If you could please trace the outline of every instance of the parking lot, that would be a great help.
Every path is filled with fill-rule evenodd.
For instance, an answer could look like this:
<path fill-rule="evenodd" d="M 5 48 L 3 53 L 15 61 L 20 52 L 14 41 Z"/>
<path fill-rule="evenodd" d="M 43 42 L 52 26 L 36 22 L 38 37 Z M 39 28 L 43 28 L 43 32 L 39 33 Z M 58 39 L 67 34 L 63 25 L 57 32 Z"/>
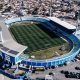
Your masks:
<path fill-rule="evenodd" d="M 72 78 L 66 78 L 64 73 L 63 75 L 60 71 L 62 70 L 71 72 L 80 73 L 80 70 L 76 70 L 75 68 L 76 66 L 80 67 L 80 61 L 77 61 L 75 62 L 72 61 L 66 65 L 61 66 L 63 67 L 58 67 L 54 69 L 49 69 L 43 72 L 38 72 L 38 71 L 34 73 L 36 74 L 31 74 L 30 77 L 34 79 L 38 77 L 40 78 L 44 77 L 51 72 L 54 74 L 54 79 L 61 80 L 80 80 L 80 79 Z"/>
<path fill-rule="evenodd" d="M 80 67 L 80 60 L 77 61 L 71 61 L 67 65 L 64 65 L 60 67 L 60 66 L 53 69 L 49 69 L 44 71 L 37 71 L 35 73 L 32 73 L 29 75 L 30 78 L 36 80 L 36 78 L 45 78 L 46 75 L 47 75 L 51 72 L 55 75 L 53 76 L 53 80 L 80 80 L 80 79 L 76 79 L 76 78 L 66 78 L 64 73 L 62 75 L 61 70 L 63 70 L 63 71 L 74 72 L 74 73 L 80 73 L 80 70 L 75 69 L 76 65 L 77 67 Z M 0 80 L 14 80 L 14 79 L 11 79 L 1 74 L 0 74 Z M 15 80 L 16 80 L 16 79 Z"/>

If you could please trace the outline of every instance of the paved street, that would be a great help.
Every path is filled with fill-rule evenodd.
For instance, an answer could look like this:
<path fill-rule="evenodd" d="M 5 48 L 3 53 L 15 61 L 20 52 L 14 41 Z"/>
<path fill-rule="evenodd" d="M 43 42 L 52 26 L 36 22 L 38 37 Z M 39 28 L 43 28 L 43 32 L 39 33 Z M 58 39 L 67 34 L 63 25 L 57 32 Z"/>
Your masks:
<path fill-rule="evenodd" d="M 13 80 L 1 74 L 0 75 L 0 80 Z"/>
<path fill-rule="evenodd" d="M 1 74 L 0 75 L 0 80 L 23 80 L 21 79 L 11 79 Z"/>

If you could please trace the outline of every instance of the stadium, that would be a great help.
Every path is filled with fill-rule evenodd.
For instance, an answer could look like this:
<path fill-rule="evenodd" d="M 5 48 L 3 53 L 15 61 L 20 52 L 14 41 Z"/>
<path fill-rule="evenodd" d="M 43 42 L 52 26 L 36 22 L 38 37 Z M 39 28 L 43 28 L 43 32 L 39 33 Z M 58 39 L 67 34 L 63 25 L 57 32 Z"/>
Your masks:
<path fill-rule="evenodd" d="M 0 56 L 11 63 L 12 64 L 16 64 L 20 62 L 20 63 L 37 67 L 43 66 L 44 67 L 57 66 L 63 64 L 68 61 L 73 60 L 78 53 L 79 53 L 80 49 L 79 46 L 80 48 L 80 43 L 77 37 L 73 34 L 76 30 L 76 27 L 65 22 L 58 19 L 59 18 L 51 17 L 46 18 L 40 17 L 35 17 L 29 16 L 31 17 L 20 17 L 4 21 L 1 21 L 0 24 L 2 25 L 1 28 L 1 41 L 0 48 L 1 52 Z M 27 52 L 28 50 L 28 46 L 22 45 L 25 43 L 21 44 L 23 43 L 19 44 L 17 41 L 16 42 L 13 38 L 11 34 L 12 34 L 9 30 L 9 29 L 12 25 L 12 29 L 15 24 L 16 23 L 20 25 L 19 23 L 23 24 L 21 22 L 25 23 L 27 22 L 31 22 L 31 24 L 34 22 L 42 23 L 43 25 L 45 24 L 47 28 L 48 29 L 52 32 L 53 32 L 67 41 L 69 44 L 68 46 L 72 47 L 71 48 L 68 52 L 68 53 L 57 56 L 52 57 L 53 55 L 46 59 L 47 58 L 37 59 L 39 58 L 34 59 L 29 58 L 29 56 L 24 56 L 26 55 L 22 53 L 26 50 Z M 65 41 L 61 39 L 62 41 L 60 42 L 65 43 Z M 50 46 L 49 44 L 47 47 Z M 35 48 L 34 45 L 33 47 Z M 42 48 L 41 46 L 40 48 Z M 60 38 L 59 39 L 60 41 Z M 37 44 L 37 41 L 36 42 Z"/>
<path fill-rule="evenodd" d="M 23 79 L 25 75 L 27 75 L 29 74 L 24 71 L 28 71 L 33 69 L 32 68 L 46 68 L 55 67 L 61 65 L 62 65 L 67 62 L 73 60 L 79 52 L 80 50 L 80 43 L 79 39 L 75 36 L 76 28 L 76 27 L 59 19 L 55 17 L 49 17 L 30 16 L 26 17 L 20 17 L 14 18 L 7 20 L 1 18 L 0 23 L 1 24 L 0 29 L 0 60 L 2 59 L 1 67 L 0 72 L 6 76 L 10 77 L 8 78 L 19 79 Z M 3 71 L 12 66 L 21 65 L 19 64 L 30 66 L 31 68 L 24 68 L 24 66 L 20 67 L 17 66 L 12 72 L 11 74 L 10 71 L 11 70 Z M 16 73 L 20 70 L 22 70 L 24 75 L 22 76 Z M 20 76 L 17 76 L 18 75 Z"/>

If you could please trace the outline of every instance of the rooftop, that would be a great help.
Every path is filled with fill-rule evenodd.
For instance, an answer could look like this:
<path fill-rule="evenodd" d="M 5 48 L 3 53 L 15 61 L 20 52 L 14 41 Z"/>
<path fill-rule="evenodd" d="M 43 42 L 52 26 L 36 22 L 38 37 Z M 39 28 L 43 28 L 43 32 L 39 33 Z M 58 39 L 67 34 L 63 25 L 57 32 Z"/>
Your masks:
<path fill-rule="evenodd" d="M 75 26 L 68 23 L 64 21 L 62 21 L 58 18 L 54 17 L 48 17 L 48 18 L 57 23 L 63 26 L 68 29 L 76 29 L 76 27 Z"/>
<path fill-rule="evenodd" d="M 12 37 L 6 25 L 5 25 L 4 20 L 1 21 L 0 19 L 0 24 L 2 28 L 2 36 L 3 36 L 2 38 L 3 38 L 3 42 L 1 43 L 3 46 L 2 48 L 0 48 L 2 51 L 8 50 L 8 51 L 5 53 L 12 56 L 14 56 L 14 57 L 20 54 L 27 48 L 27 46 L 23 46 L 24 45 L 18 44 Z M 8 49 L 9 49 L 9 50 Z"/>

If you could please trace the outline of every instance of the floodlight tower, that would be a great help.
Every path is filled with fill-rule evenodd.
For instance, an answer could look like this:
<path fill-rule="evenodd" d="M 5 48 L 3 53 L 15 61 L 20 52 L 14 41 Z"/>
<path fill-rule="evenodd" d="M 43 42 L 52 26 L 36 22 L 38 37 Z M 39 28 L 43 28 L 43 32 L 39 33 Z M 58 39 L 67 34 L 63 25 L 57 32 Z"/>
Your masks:
<path fill-rule="evenodd" d="M 79 12 L 80 10 L 77 10 L 76 15 L 77 20 L 76 25 L 76 31 L 75 34 L 79 29 L 79 21 L 80 23 L 79 16 Z"/>
<path fill-rule="evenodd" d="M 52 0 L 50 2 L 50 18 L 52 15 Z"/>
<path fill-rule="evenodd" d="M 77 25 L 76 29 L 78 30 L 79 24 L 79 10 L 78 12 L 77 15 L 78 13 L 77 18 Z"/>
<path fill-rule="evenodd" d="M 4 42 L 2 34 L 2 29 L 0 25 L 0 31 L 1 41 L 0 42 L 4 43 L 2 42 Z"/>

